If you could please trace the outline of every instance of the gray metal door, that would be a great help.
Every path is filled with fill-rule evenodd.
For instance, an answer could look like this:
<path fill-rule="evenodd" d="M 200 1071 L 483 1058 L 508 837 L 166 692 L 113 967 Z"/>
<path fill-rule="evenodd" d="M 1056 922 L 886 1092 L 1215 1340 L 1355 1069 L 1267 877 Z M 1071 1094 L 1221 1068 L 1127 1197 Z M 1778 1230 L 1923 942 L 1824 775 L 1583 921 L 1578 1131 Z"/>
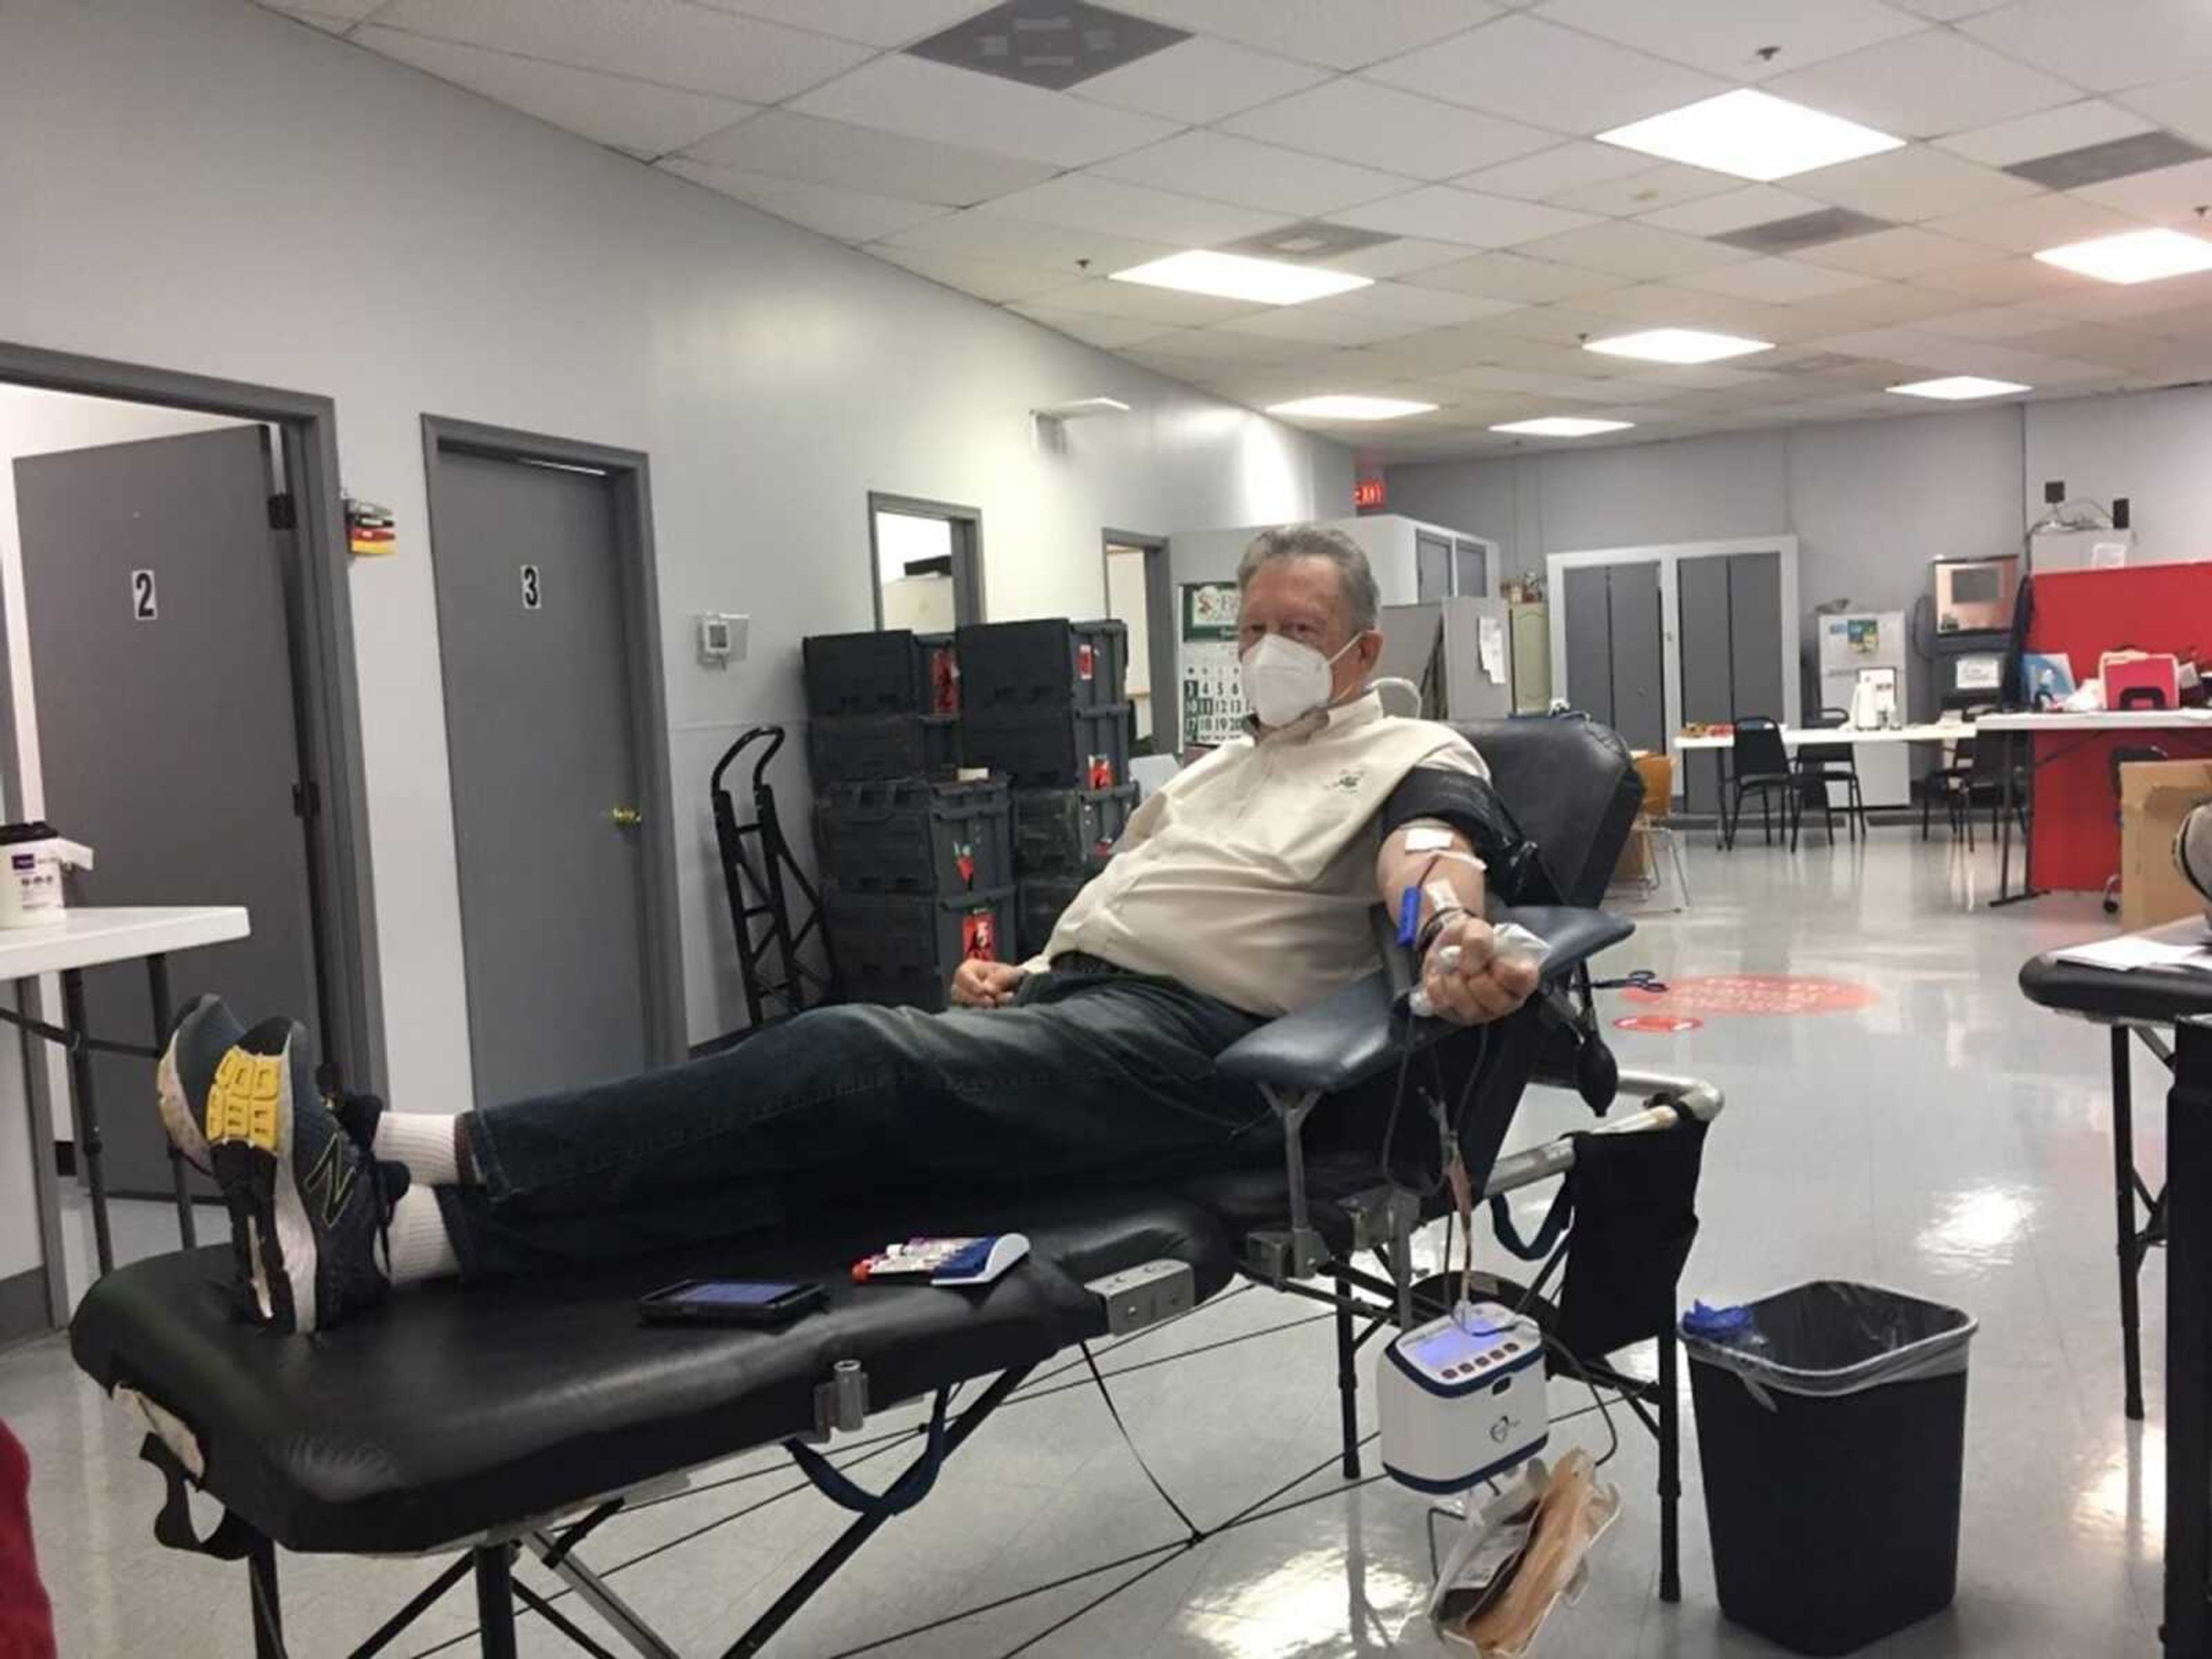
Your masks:
<path fill-rule="evenodd" d="M 1452 544 L 1448 539 L 1419 531 L 1415 536 L 1417 564 L 1417 602 L 1425 603 L 1447 597 L 1452 594 Z"/>
<path fill-rule="evenodd" d="M 1786 720 L 1783 660 L 1780 565 L 1778 551 L 1736 554 L 1727 557 L 1731 674 L 1736 713 L 1771 717 L 1778 722 Z M 1715 563 L 1717 560 L 1684 562 Z"/>
<path fill-rule="evenodd" d="M 1607 725 L 1613 724 L 1613 678 L 1608 580 L 1603 566 L 1570 567 L 1565 573 L 1563 625 L 1565 651 L 1565 695 L 1574 708 Z"/>
<path fill-rule="evenodd" d="M 646 971 L 641 799 L 611 483 L 605 475 L 435 447 L 433 534 L 476 1097 L 486 1104 L 634 1073 L 653 1055 Z"/>
<path fill-rule="evenodd" d="M 1488 596 L 1490 592 L 1486 549 L 1483 544 L 1468 540 L 1458 540 L 1454 543 L 1453 594 L 1456 597 L 1481 598 Z"/>
<path fill-rule="evenodd" d="M 15 471 L 45 815 L 64 834 L 94 848 L 97 868 L 82 882 L 84 900 L 100 905 L 244 904 L 252 915 L 249 939 L 179 956 L 172 972 L 178 1006 L 201 990 L 221 994 L 246 1024 L 280 1012 L 319 1026 L 307 840 L 294 793 L 301 779 L 284 564 L 292 538 L 270 530 L 270 465 L 263 428 L 245 427 L 17 459 Z M 170 1172 L 144 1060 L 95 1055 L 111 1193 L 167 1195 Z M 96 1035 L 139 1041 L 150 1030 L 146 972 L 134 963 L 87 973 L 87 1018 Z"/>
<path fill-rule="evenodd" d="M 1721 557 L 1690 557 L 1677 562 L 1682 717 L 1686 721 L 1726 722 L 1737 713 L 1732 686 L 1732 650 L 1729 620 L 1729 561 Z M 1685 810 L 1701 814 L 1718 811 L 1721 758 L 1717 753 L 1702 751 L 1684 755 Z"/>
<path fill-rule="evenodd" d="M 1659 566 L 1656 561 L 1609 565 L 1612 684 L 1614 728 L 1632 748 L 1655 750 L 1664 749 L 1667 725 Z"/>

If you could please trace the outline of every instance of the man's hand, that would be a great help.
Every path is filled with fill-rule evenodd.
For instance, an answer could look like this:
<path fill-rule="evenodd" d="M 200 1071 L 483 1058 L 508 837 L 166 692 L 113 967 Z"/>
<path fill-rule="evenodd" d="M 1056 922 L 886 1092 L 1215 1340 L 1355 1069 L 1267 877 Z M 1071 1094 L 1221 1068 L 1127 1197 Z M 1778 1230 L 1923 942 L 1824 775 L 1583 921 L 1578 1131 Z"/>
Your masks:
<path fill-rule="evenodd" d="M 1422 963 L 1422 984 L 1435 1015 L 1460 1025 L 1476 1025 L 1500 1019 L 1517 1010 L 1535 990 L 1540 975 L 1535 965 L 1518 957 L 1498 958 L 1493 929 L 1480 918 L 1464 913 L 1447 918 L 1429 947 Z M 1458 958 L 1449 969 L 1443 966 L 1446 945 L 1458 945 Z"/>
<path fill-rule="evenodd" d="M 1024 969 L 1010 963 L 970 959 L 962 962 L 952 979 L 950 989 L 951 1000 L 958 1007 L 995 1008 L 1011 1005 L 1025 975 Z"/>

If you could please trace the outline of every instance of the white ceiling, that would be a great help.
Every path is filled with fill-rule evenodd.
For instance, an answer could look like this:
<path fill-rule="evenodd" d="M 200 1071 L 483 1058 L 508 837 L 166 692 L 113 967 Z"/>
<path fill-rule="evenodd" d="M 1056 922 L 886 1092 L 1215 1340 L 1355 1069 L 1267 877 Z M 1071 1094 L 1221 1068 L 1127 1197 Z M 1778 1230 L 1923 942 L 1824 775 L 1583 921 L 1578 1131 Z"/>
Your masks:
<path fill-rule="evenodd" d="M 1637 441 L 1752 426 L 1925 411 L 1882 387 L 1942 373 L 1996 375 L 2057 396 L 2212 379 L 2212 274 L 2121 289 L 2032 262 L 2034 249 L 2145 224 L 2191 228 L 2212 195 L 2212 160 L 2054 193 L 1999 168 L 2160 129 L 2212 147 L 2212 3 L 2186 0 L 1109 0 L 1193 37 L 1059 93 L 905 55 L 900 50 L 989 6 L 974 0 L 263 0 L 314 26 L 1147 367 L 1255 406 L 1323 392 L 1388 394 L 1437 403 L 1436 413 L 1381 425 L 1298 422 L 1391 459 L 1491 453 L 1565 442 L 1494 435 L 1490 424 L 1562 412 L 1634 420 Z M 1596 131 L 1750 83 L 1912 139 L 1905 149 L 1761 185 L 1591 143 Z M 1396 238 L 1325 262 L 1378 279 L 1373 288 L 1293 308 L 1260 307 L 1100 280 L 1142 260 L 1317 218 Z M 1676 369 L 1582 351 L 1580 337 L 1665 325 L 1754 333 L 1778 349 L 1730 364 Z M 1833 206 L 1893 226 L 1773 258 L 1707 239 Z"/>

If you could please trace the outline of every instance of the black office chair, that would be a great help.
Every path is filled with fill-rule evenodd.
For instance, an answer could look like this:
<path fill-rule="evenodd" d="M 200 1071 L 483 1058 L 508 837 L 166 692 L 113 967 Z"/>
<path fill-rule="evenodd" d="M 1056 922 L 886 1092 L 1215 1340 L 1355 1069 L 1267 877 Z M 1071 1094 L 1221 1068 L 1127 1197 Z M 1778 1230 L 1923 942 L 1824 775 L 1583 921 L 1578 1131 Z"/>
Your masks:
<path fill-rule="evenodd" d="M 1772 798 L 1778 793 L 1791 851 L 1796 849 L 1802 811 L 1802 787 L 1781 735 L 1781 726 L 1770 717 L 1749 716 L 1735 720 L 1731 751 L 1731 796 L 1728 811 L 1723 814 L 1723 849 L 1732 851 L 1745 795 L 1755 793 L 1761 802 L 1764 844 L 1771 845 L 1773 837 Z"/>
<path fill-rule="evenodd" d="M 1863 792 L 1856 765 L 1856 746 L 1851 743 L 1801 744 L 1794 760 L 1800 784 L 1799 809 L 1801 819 L 1804 805 L 1818 805 L 1829 840 L 1832 842 L 1833 814 L 1830 785 L 1841 784 L 1845 787 L 1847 831 L 1853 841 L 1864 817 Z M 1816 725 L 1828 729 L 1848 726 L 1850 714 L 1843 709 L 1824 708 L 1819 711 Z"/>
<path fill-rule="evenodd" d="M 2109 755 L 2109 773 L 2114 802 L 2114 823 L 2123 824 L 2124 814 L 2121 806 L 2122 769 L 2130 763 L 2161 762 L 2169 758 L 2166 751 L 2154 745 L 2123 745 L 2115 746 Z M 2106 915 L 2116 915 L 2119 911 L 2122 876 L 2117 870 L 2107 880 L 2103 892 L 2103 908 Z"/>

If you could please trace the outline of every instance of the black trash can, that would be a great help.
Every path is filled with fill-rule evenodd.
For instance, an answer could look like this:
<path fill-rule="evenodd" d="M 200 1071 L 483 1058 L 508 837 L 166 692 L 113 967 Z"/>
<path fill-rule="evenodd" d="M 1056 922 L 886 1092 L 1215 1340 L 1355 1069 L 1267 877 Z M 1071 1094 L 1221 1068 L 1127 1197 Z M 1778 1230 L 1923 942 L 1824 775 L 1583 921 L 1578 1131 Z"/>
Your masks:
<path fill-rule="evenodd" d="M 1683 1320 L 1718 1601 L 1727 1618 L 1802 1654 L 1848 1654 L 1943 1609 L 1954 1597 L 1960 1523 L 1968 1344 L 1977 1322 L 1962 1310 L 1875 1287 L 1818 1280 L 1748 1304 L 1741 1328 L 1718 1330 L 1693 1315 Z"/>

